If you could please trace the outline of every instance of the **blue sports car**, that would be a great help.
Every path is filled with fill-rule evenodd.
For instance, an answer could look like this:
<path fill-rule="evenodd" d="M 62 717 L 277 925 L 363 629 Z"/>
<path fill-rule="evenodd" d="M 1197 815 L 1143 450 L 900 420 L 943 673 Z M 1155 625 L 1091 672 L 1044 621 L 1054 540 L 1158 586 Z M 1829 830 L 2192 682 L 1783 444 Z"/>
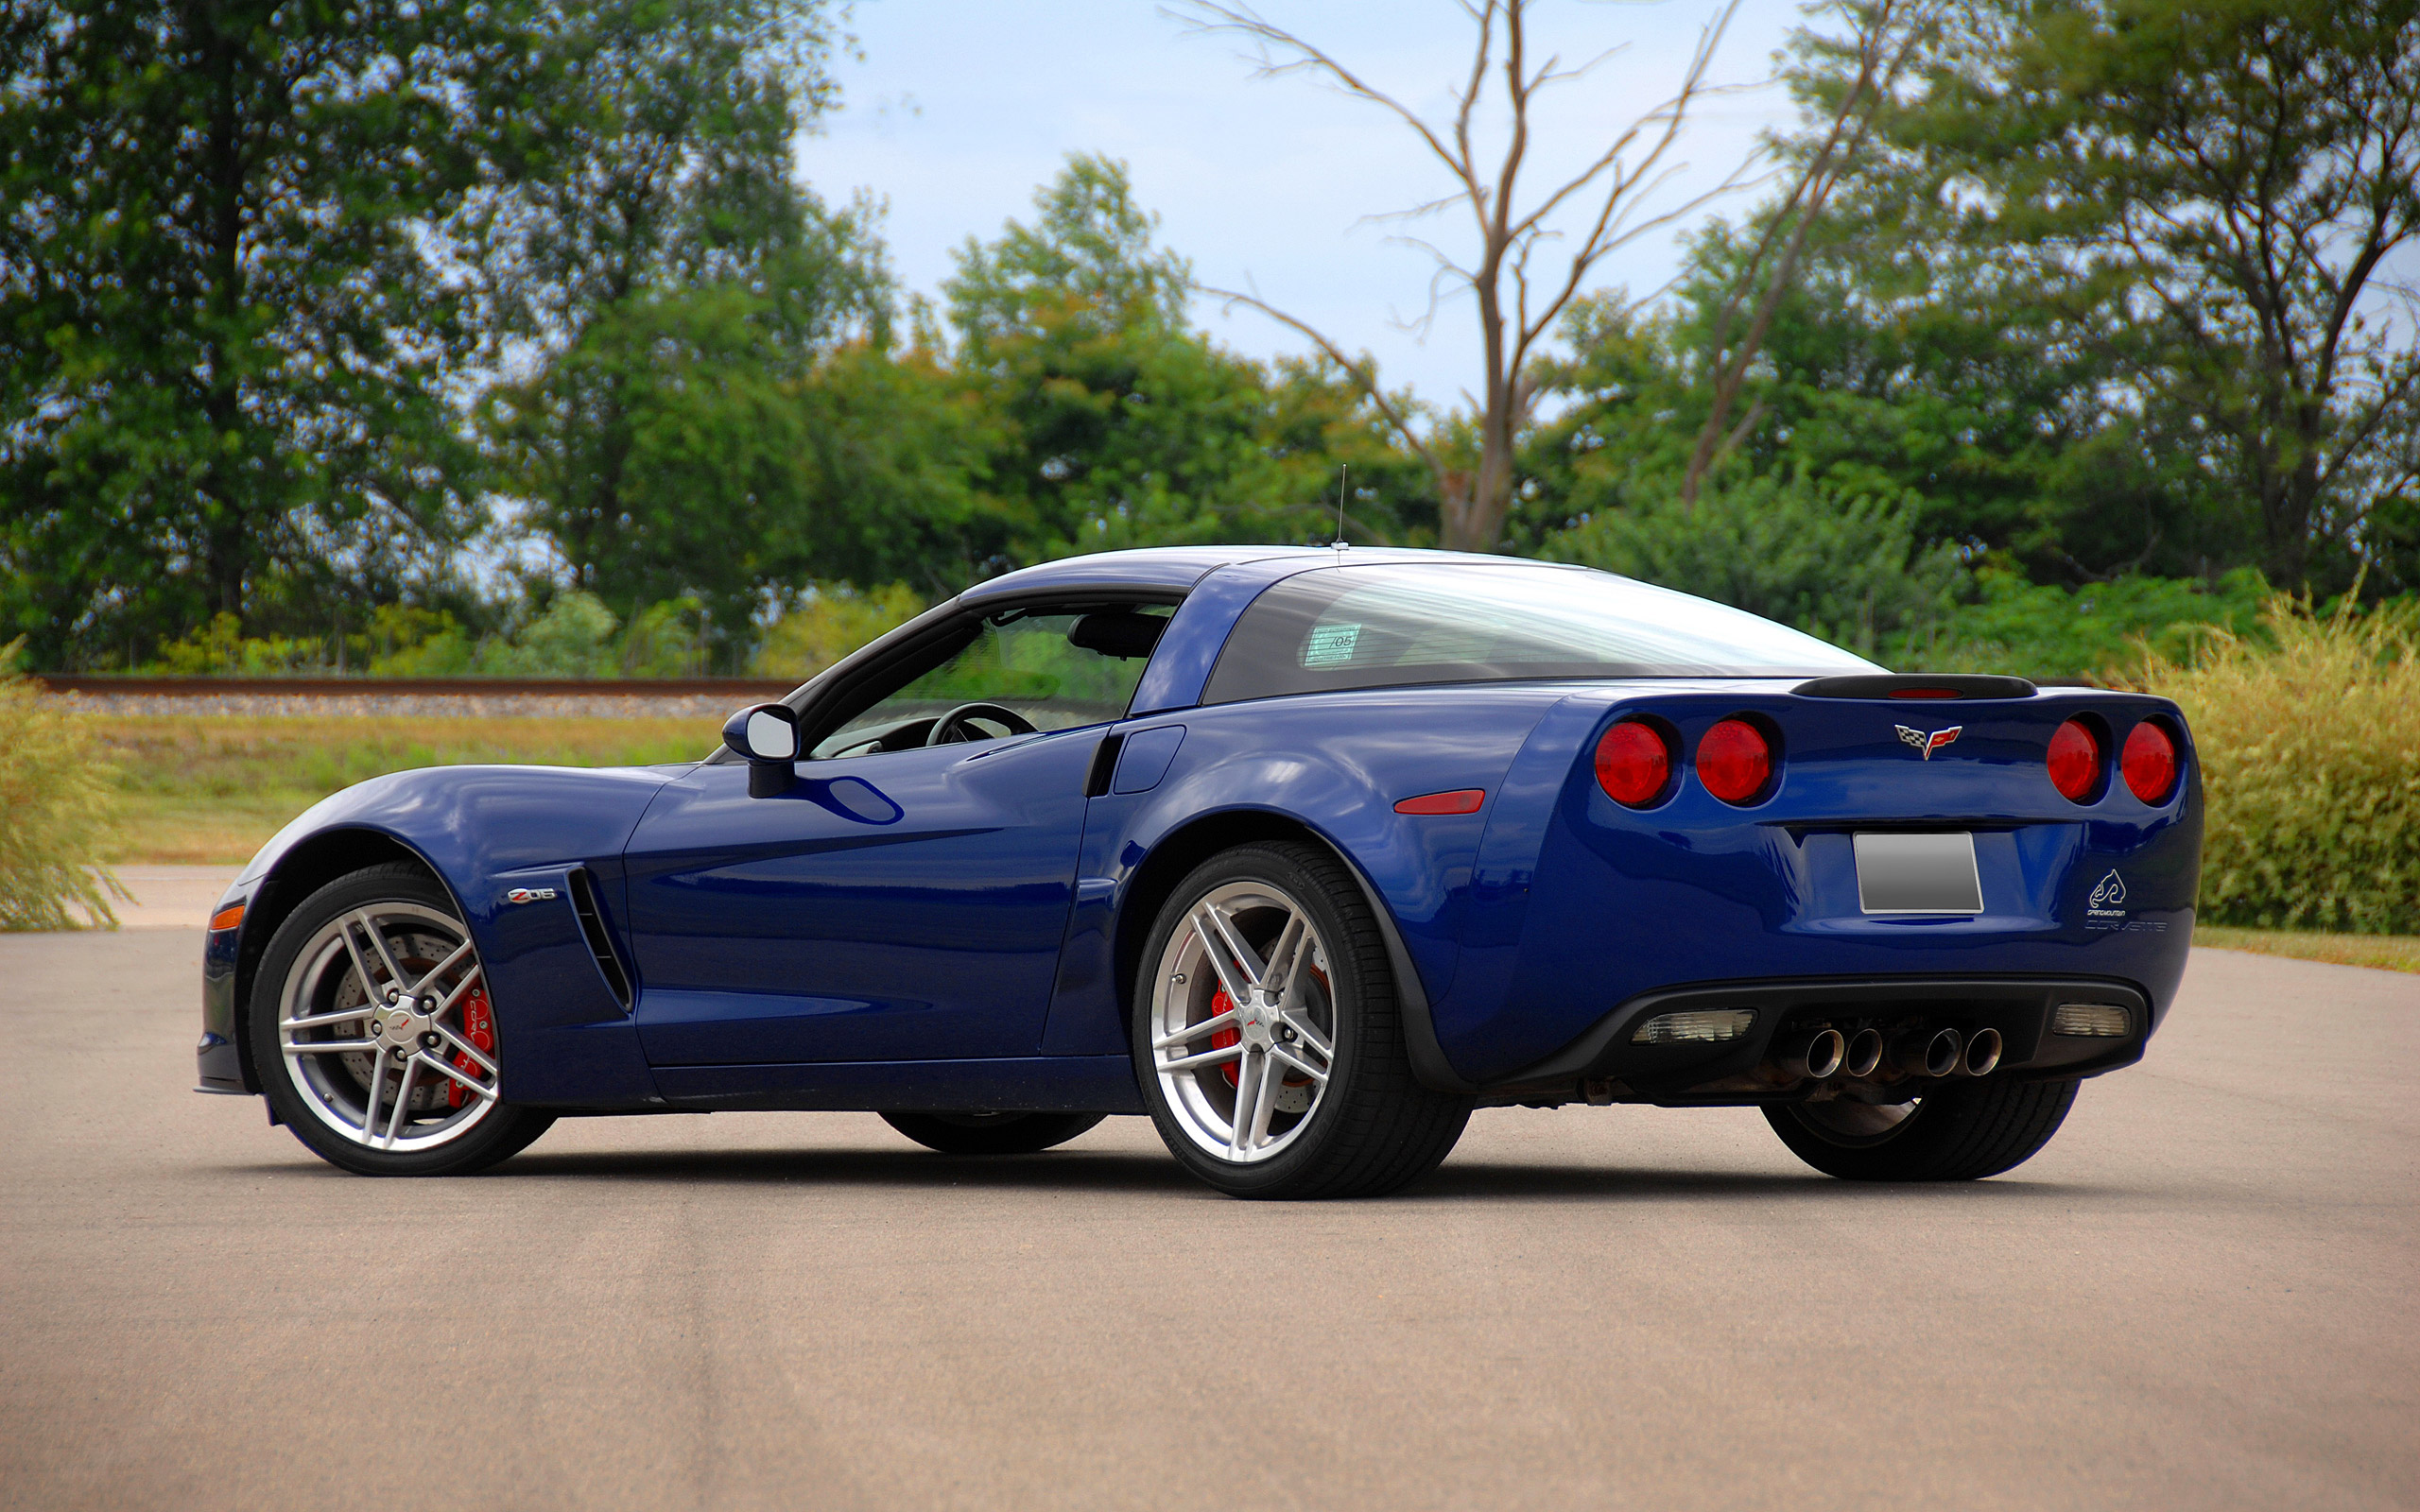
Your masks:
<path fill-rule="evenodd" d="M 399 772 L 333 795 L 288 826 L 251 861 L 213 919 L 204 965 L 201 1089 L 253 1096 L 322 1159 L 363 1175 L 464 1173 L 510 1157 L 562 1115 L 761 1109 L 875 1109 L 908 1139 L 960 1155 L 1042 1151 L 1115 1114 L 1148 1114 L 1181 1164 L 1239 1197 L 1384 1194 L 1435 1168 L 1480 1106 L 1754 1104 L 1791 1150 L 1824 1173 L 1861 1180 L 1975 1179 L 2015 1167 L 2052 1137 L 2086 1077 L 2135 1062 L 2176 991 L 2194 916 L 2203 800 L 2188 730 L 2167 700 L 2002 677 L 1900 675 L 1752 614 L 1582 568 L 1422 551 L 1246 547 L 1144 550 L 1062 560 L 989 579 L 842 660 L 784 699 L 734 714 L 715 753 L 692 765 L 604 770 L 484 766 Z"/>

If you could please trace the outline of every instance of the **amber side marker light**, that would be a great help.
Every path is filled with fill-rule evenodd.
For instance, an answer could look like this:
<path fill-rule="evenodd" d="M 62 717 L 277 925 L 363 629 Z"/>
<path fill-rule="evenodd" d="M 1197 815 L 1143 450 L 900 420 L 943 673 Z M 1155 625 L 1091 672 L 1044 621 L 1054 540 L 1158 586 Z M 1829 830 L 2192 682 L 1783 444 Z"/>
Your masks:
<path fill-rule="evenodd" d="M 246 905 L 240 902 L 221 909 L 212 916 L 208 928 L 213 932 L 235 929 L 240 923 L 245 912 Z"/>
<path fill-rule="evenodd" d="M 2100 782 L 2101 756 L 2099 739 L 2082 719 L 2071 718 L 2060 726 L 2049 741 L 2047 758 L 2048 772 L 2058 792 L 2074 802 L 2084 802 Z"/>
<path fill-rule="evenodd" d="M 2122 777 L 2131 793 L 2147 804 L 2163 803 L 2172 793 L 2178 769 L 2178 752 L 2174 740 L 2158 722 L 2148 720 L 2135 726 L 2124 742 L 2119 762 Z"/>
<path fill-rule="evenodd" d="M 1409 815 L 1459 815 L 1476 812 L 1482 806 L 1485 795 L 1483 788 L 1442 792 L 1404 799 L 1392 805 L 1396 813 Z"/>

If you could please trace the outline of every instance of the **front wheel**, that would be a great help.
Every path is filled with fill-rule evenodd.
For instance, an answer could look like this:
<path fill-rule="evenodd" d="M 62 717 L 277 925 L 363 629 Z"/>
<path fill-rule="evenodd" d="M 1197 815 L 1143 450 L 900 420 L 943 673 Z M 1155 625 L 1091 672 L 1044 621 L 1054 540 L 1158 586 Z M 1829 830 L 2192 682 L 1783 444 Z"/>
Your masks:
<path fill-rule="evenodd" d="M 1307 843 L 1275 842 L 1242 846 L 1203 863 L 1173 893 L 1148 942 L 1136 988 L 1132 1053 L 1147 1105 L 1165 1143 L 1189 1171 L 1221 1192 L 1240 1197 L 1302 1198 L 1374 1195 L 1396 1190 L 1434 1169 L 1451 1150 L 1467 1122 L 1474 1100 L 1423 1087 L 1411 1074 L 1393 974 L 1376 919 L 1356 880 L 1335 857 Z"/>
<path fill-rule="evenodd" d="M 954 1155 L 999 1155 L 1037 1153 L 1069 1142 L 1099 1124 L 1106 1115 L 1094 1113 L 988 1112 L 938 1113 L 888 1111 L 878 1115 L 899 1133 L 932 1149 Z"/>
<path fill-rule="evenodd" d="M 392 862 L 356 871 L 315 892 L 277 929 L 259 968 L 250 1018 L 254 1061 L 273 1109 L 300 1141 L 330 1163 L 362 1175 L 425 1176 L 461 1174 L 486 1167 L 524 1148 L 552 1123 L 552 1115 L 502 1101 L 502 1045 L 481 962 L 446 890 L 417 867 Z"/>
<path fill-rule="evenodd" d="M 1809 1165 L 1835 1177 L 1869 1181 L 1969 1180 L 1998 1175 L 2031 1159 L 2056 1133 L 2073 1104 L 2080 1085 L 2077 1081 L 2019 1082 L 1988 1078 L 1947 1083 L 1904 1104 L 1866 1104 L 1844 1098 L 1823 1102 L 1766 1106 L 1764 1115 L 1783 1143 Z"/>

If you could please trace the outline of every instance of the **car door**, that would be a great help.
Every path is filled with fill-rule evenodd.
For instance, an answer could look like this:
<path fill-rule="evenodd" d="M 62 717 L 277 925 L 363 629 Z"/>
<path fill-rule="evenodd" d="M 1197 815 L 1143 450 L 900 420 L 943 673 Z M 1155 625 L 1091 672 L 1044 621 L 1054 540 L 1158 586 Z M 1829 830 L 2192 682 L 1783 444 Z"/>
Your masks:
<path fill-rule="evenodd" d="M 1141 660 L 1098 669 L 1099 653 L 1067 646 L 1081 607 L 1055 614 L 1021 612 L 1007 627 L 985 626 L 968 649 L 880 699 L 796 766 L 796 784 L 773 797 L 751 798 L 745 765 L 702 765 L 664 790 L 638 827 L 627 852 L 629 930 L 642 985 L 634 1014 L 648 1060 L 658 1067 L 1008 1057 L 1037 1054 L 1069 909 L 1094 753 L 1141 672 Z M 964 741 L 924 746 L 939 712 L 978 700 L 1006 707 L 1039 729 L 994 736 L 976 724 Z"/>

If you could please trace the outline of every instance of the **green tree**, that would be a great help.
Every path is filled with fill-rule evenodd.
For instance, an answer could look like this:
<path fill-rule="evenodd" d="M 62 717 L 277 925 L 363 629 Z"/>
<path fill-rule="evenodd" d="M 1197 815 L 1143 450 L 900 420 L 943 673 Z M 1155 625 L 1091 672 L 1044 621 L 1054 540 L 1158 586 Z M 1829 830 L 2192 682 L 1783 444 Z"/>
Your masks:
<path fill-rule="evenodd" d="M 9 0 L 0 13 L 0 612 L 27 634 L 36 659 L 53 665 L 127 638 L 153 639 L 222 611 L 245 617 L 282 608 L 309 623 L 334 581 L 383 589 L 442 576 L 445 551 L 476 522 L 462 481 L 476 476 L 447 388 L 478 336 L 433 232 L 495 168 L 499 128 L 524 81 L 518 10 L 455 0 L 226 0 L 207 6 L 154 0 Z"/>
<path fill-rule="evenodd" d="M 997 427 L 978 479 L 992 547 L 1000 565 L 1073 552 L 1171 541 L 1253 539 L 1327 540 L 1333 529 L 1337 462 L 1366 463 L 1353 519 L 1371 536 L 1391 539 L 1418 528 L 1424 507 L 1407 496 L 1408 475 L 1358 379 L 1329 363 L 1283 364 L 1277 372 L 1218 347 L 1185 318 L 1191 274 L 1183 258 L 1154 244 L 1156 217 L 1137 205 L 1123 163 L 1076 154 L 1057 180 L 1037 193 L 1034 223 L 1011 222 L 995 241 L 965 244 L 944 293 L 958 374 Z"/>
<path fill-rule="evenodd" d="M 2071 328 L 2117 366 L 2143 415 L 2167 418 L 2163 439 L 2188 445 L 2253 507 L 2261 558 L 2273 581 L 2300 585 L 2311 575 L 2313 541 L 2352 539 L 2368 506 L 2411 480 L 2420 358 L 2411 339 L 2420 306 L 2386 275 L 2394 257 L 2420 238 L 2420 9 L 2406 0 L 1997 0 L 1961 10 L 1924 60 L 1925 87 L 1892 115 L 1868 171 L 1930 201 L 1932 227 L 2037 272 L 2061 298 L 2102 313 Z M 1835 88 L 1844 60 L 1818 45 L 1807 52 L 1809 84 Z"/>
<path fill-rule="evenodd" d="M 531 171 L 476 207 L 488 305 L 500 328 L 527 333 L 537 352 L 521 377 L 490 389 L 481 411 L 524 527 L 549 540 L 566 563 L 574 585 L 633 616 L 648 602 L 697 594 L 723 637 L 743 629 L 767 587 L 814 574 L 807 553 L 819 494 L 811 389 L 826 356 L 843 341 L 886 340 L 890 284 L 862 205 L 836 212 L 791 179 L 791 141 L 830 100 L 821 9 L 804 0 L 618 0 L 579 13 L 556 45 L 560 106 L 541 113 L 545 131 L 521 146 Z"/>

